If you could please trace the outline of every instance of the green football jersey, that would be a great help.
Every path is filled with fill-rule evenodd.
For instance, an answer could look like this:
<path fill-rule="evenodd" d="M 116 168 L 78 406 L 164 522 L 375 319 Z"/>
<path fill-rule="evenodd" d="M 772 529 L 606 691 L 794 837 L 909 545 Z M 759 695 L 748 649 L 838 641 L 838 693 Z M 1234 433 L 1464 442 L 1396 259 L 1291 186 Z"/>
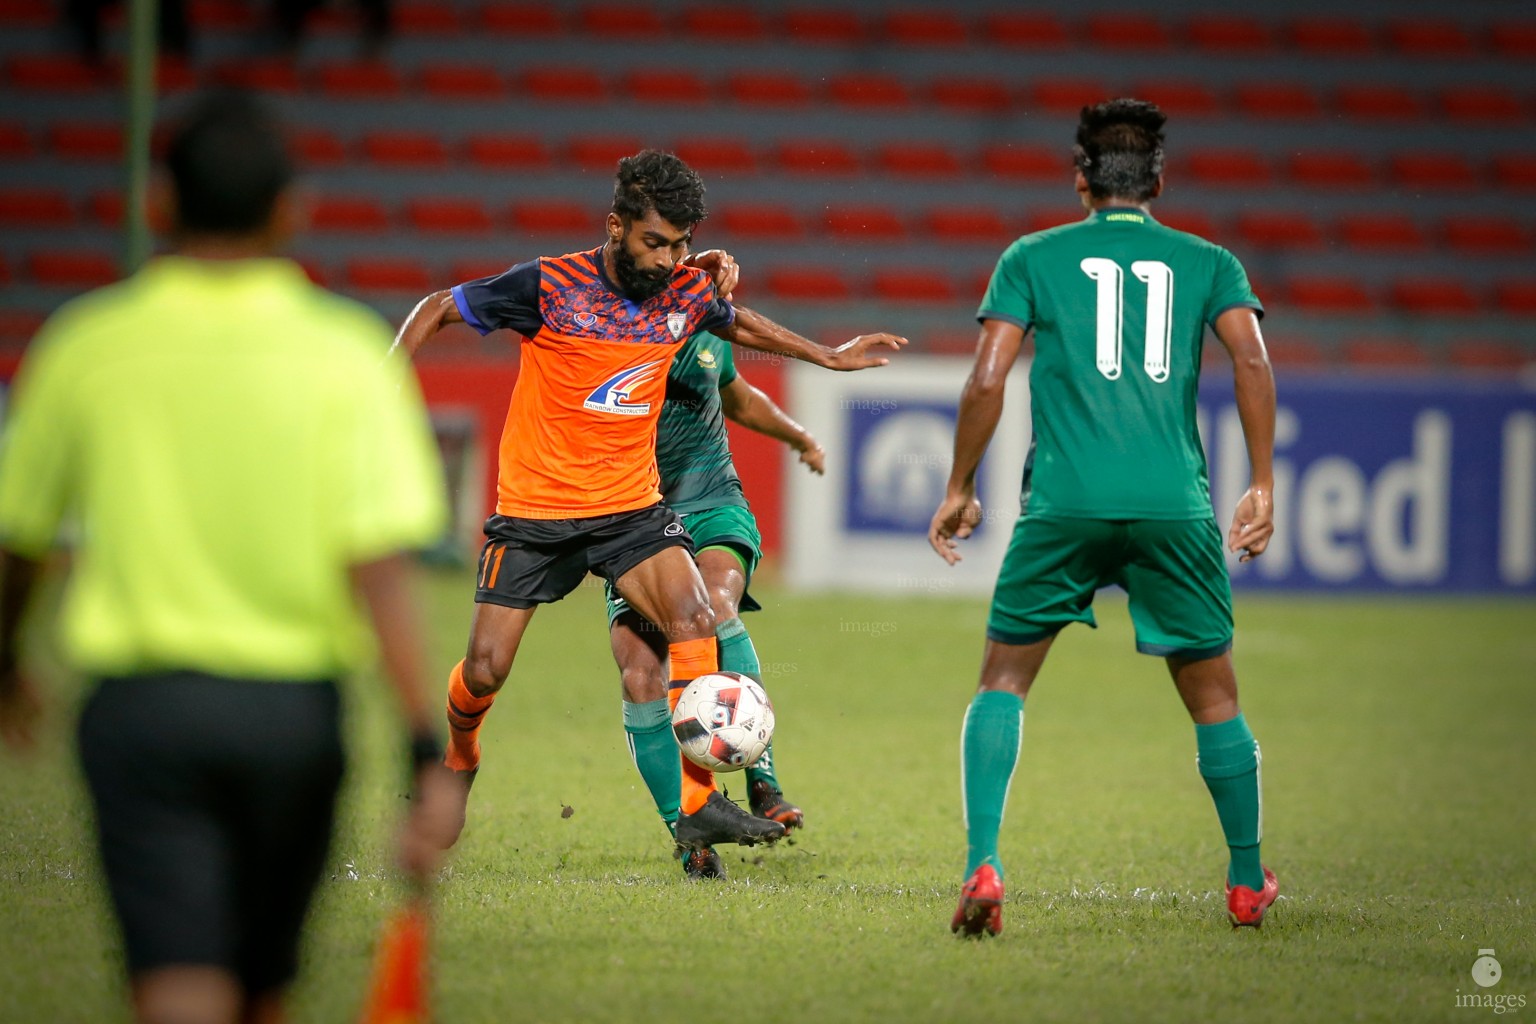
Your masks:
<path fill-rule="evenodd" d="M 1226 250 L 1196 236 L 1165 227 L 1137 208 L 1110 208 L 1097 211 L 1083 221 L 1024 236 L 1013 243 L 999 260 L 977 316 L 1034 328 L 1035 352 L 1030 374 L 1033 439 L 1024 475 L 1023 500 L 1026 512 L 1067 517 L 1142 519 L 1199 519 L 1212 514 L 1205 458 L 1196 424 L 1196 395 L 1205 327 L 1234 306 L 1263 311 L 1239 262 Z"/>
<path fill-rule="evenodd" d="M 678 351 L 667 380 L 666 399 L 658 423 L 657 460 L 664 502 L 682 514 L 729 505 L 748 506 L 731 455 L 720 390 L 737 377 L 731 344 L 704 331 L 693 335 Z"/>

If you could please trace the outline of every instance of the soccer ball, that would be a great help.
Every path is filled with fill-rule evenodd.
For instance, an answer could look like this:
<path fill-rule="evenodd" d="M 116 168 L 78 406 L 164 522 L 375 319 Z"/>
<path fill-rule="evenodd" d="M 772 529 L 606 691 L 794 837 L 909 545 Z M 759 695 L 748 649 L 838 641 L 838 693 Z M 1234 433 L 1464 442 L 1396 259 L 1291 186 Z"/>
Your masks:
<path fill-rule="evenodd" d="M 682 751 L 694 763 L 716 772 L 736 771 L 754 764 L 763 754 L 770 742 L 775 724 L 773 706 L 762 686 L 750 678 L 735 672 L 721 671 L 697 677 L 684 690 L 672 715 L 673 730 Z"/>

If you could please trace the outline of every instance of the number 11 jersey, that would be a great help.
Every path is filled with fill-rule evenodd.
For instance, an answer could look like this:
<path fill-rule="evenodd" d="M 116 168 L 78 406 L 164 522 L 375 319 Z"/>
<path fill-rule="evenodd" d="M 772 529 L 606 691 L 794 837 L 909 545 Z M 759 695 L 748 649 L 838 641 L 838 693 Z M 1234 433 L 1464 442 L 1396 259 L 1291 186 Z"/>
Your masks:
<path fill-rule="evenodd" d="M 1024 474 L 1022 500 L 1025 513 L 1097 519 L 1197 519 L 1212 515 L 1205 458 L 1196 424 L 1196 395 L 1205 327 L 1230 308 L 1245 307 L 1264 312 L 1239 262 L 1228 251 L 1201 238 L 1163 226 L 1140 209 L 1115 207 L 1098 210 L 1084 220 L 1022 237 L 1005 250 L 996 267 L 977 315 L 980 320 L 1003 320 L 1034 331 L 1035 353 L 1030 372 L 1032 443 Z"/>

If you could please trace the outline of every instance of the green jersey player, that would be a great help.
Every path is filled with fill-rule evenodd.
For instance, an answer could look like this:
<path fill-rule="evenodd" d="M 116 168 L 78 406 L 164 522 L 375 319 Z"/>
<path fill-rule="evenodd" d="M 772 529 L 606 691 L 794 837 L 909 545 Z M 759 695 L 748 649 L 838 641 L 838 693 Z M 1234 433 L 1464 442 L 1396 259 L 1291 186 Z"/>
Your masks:
<path fill-rule="evenodd" d="M 801 454 L 799 459 L 818 475 L 824 471 L 824 452 L 812 436 L 736 371 L 731 345 L 707 332 L 699 332 L 678 351 L 667 380 L 666 397 L 658 425 L 657 462 L 664 502 L 678 514 L 695 543 L 697 563 L 716 616 L 720 668 L 761 680 L 760 662 L 739 613 L 760 608 L 745 591 L 761 555 L 761 538 L 738 477 L 729 447 L 726 419 L 784 442 Z M 627 605 L 608 584 L 607 603 L 612 651 L 621 672 L 626 736 L 634 761 L 670 831 L 679 813 L 680 762 L 667 701 L 666 642 L 663 634 Z M 803 811 L 785 799 L 776 778 L 771 745 L 759 761 L 745 770 L 751 811 L 791 829 L 803 825 Z M 679 850 L 689 877 L 722 877 L 725 869 L 714 849 Z"/>
<path fill-rule="evenodd" d="M 1275 878 L 1260 862 L 1259 751 L 1239 708 L 1230 650 L 1233 631 L 1229 578 L 1210 500 L 1194 405 L 1206 324 L 1233 356 L 1238 409 L 1250 459 L 1251 485 L 1238 504 L 1226 543 L 1245 560 L 1263 553 L 1272 534 L 1274 383 L 1258 323 L 1262 310 L 1237 259 L 1217 245 L 1158 224 L 1148 210 L 1162 189 L 1164 115 L 1152 104 L 1122 99 L 1083 109 L 1074 152 L 1077 191 L 1090 215 L 1085 220 L 1020 238 L 1002 254 L 980 308 L 981 334 L 975 367 L 962 396 L 948 494 L 933 518 L 928 539 L 946 562 L 959 561 L 956 545 L 980 522 L 974 474 L 999 419 L 1005 379 L 1027 332 L 1033 331 L 1036 352 L 1030 371 L 1033 441 L 1024 473 L 1022 511 L 1003 562 L 992 602 L 980 682 L 962 731 L 963 792 L 968 844 L 966 880 L 951 929 L 969 936 L 1000 932 L 1003 885 L 997 838 L 1022 735 L 1023 702 L 1059 629 L 1074 621 L 1095 625 L 1091 605 L 1096 588 L 1114 583 L 1127 590 L 1138 650 L 1165 658 L 1177 690 L 1195 724 L 1199 769 L 1212 795 L 1229 849 L 1228 908 L 1234 924 L 1258 925 L 1277 893 Z"/>

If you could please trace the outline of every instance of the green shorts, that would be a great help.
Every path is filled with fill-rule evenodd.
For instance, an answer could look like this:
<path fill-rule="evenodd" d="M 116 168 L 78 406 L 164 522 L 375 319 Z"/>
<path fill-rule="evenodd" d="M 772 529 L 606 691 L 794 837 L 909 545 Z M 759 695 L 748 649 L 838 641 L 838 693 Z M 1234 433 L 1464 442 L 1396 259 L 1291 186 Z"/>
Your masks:
<path fill-rule="evenodd" d="M 1003 561 L 989 615 L 987 633 L 989 640 L 1019 645 L 1039 642 L 1074 621 L 1097 627 L 1091 606 L 1096 589 L 1114 583 L 1127 591 L 1138 651 L 1151 655 L 1199 658 L 1216 656 L 1231 648 L 1233 633 L 1230 581 L 1224 558 L 1221 535 L 1213 518 L 1197 520 L 1105 520 L 1025 515 L 1019 519 Z"/>
<path fill-rule="evenodd" d="M 736 555 L 741 562 L 748 585 L 761 558 L 761 536 L 754 516 L 748 507 L 727 505 L 682 514 L 683 525 L 693 539 L 695 552 L 700 553 L 711 547 L 725 547 Z M 616 592 L 611 582 L 605 582 L 605 600 L 609 624 L 630 607 Z M 757 611 L 762 607 L 745 591 L 739 604 L 739 611 Z"/>

